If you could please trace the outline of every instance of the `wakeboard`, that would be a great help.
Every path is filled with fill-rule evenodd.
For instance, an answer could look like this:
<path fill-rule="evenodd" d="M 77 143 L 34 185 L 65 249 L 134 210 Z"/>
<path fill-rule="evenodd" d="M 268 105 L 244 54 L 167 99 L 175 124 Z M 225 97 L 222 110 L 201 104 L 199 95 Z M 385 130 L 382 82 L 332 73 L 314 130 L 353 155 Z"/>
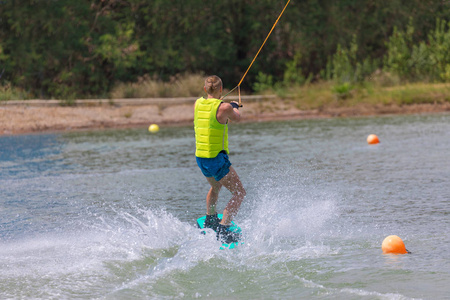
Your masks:
<path fill-rule="evenodd" d="M 235 242 L 228 244 L 226 243 L 222 243 L 222 246 L 219 248 L 222 250 L 227 249 L 231 249 L 235 248 L 240 244 L 242 244 L 242 242 Z M 200 229 L 204 229 L 205 228 L 204 225 L 206 217 L 206 215 L 197 219 L 197 225 Z M 236 224 L 233 220 L 231 223 L 230 231 L 234 232 L 241 233 L 241 228 L 238 226 Z M 222 219 L 223 215 L 222 214 L 218 214 L 218 218 L 221 219 Z M 202 234 L 204 234 L 207 232 L 203 231 L 202 230 Z"/>

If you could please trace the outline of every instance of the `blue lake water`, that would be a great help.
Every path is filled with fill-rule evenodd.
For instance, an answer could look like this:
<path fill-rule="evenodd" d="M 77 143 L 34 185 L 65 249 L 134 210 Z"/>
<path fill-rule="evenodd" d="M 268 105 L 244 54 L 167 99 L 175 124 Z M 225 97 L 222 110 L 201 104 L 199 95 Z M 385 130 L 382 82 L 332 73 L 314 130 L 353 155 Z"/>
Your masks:
<path fill-rule="evenodd" d="M 193 127 L 162 128 L 156 135 L 141 129 L 9 136 L 0 137 L 0 299 L 168 299 L 216 298 L 254 299 L 448 299 L 450 290 L 450 114 L 424 115 L 310 120 L 245 124 L 231 124 L 230 129 L 230 158 L 247 191 L 247 197 L 235 221 L 242 227 L 245 243 L 236 249 L 223 252 L 212 234 L 201 235 L 195 224 L 196 219 L 205 213 L 205 200 L 208 184 L 195 163 Z M 381 249 L 382 240 L 390 234 L 401 236 L 412 255 L 383 255 Z M 219 199 L 219 209 L 223 209 L 230 196 L 229 191 L 223 190 Z M 366 136 L 376 133 L 382 142 L 377 145 L 367 145 Z"/>

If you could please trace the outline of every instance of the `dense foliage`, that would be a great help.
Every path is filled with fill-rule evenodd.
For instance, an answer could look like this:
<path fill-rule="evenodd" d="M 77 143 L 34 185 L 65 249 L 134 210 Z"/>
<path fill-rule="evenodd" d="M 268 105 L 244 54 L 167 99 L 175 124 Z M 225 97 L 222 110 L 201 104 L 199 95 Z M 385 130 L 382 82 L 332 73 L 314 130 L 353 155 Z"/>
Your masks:
<path fill-rule="evenodd" d="M 237 84 L 286 2 L 278 0 L 233 0 L 211 1 L 189 0 L 113 0 L 109 1 L 33 0 L 26 1 L 0 0 L 0 86 L 11 85 L 25 91 L 32 97 L 50 98 L 105 97 L 118 82 L 133 82 L 145 76 L 153 79 L 167 81 L 177 74 L 190 73 L 219 74 L 229 87 Z M 349 82 L 364 80 L 379 69 L 394 75 L 400 80 L 450 81 L 450 2 L 441 0 L 292 0 L 289 6 L 243 84 L 244 89 L 262 89 L 264 85 L 279 82 L 286 84 L 299 84 L 320 78 Z"/>

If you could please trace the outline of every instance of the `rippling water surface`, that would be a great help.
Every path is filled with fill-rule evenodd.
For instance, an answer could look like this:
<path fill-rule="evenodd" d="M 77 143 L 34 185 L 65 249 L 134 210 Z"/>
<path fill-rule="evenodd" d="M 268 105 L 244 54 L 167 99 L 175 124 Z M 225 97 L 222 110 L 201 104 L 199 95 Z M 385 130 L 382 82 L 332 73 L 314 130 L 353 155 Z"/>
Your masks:
<path fill-rule="evenodd" d="M 193 128 L 163 128 L 155 135 L 143 130 L 122 130 L 11 136 L 0 137 L 0 298 L 161 299 L 174 298 L 292 299 L 448 299 L 450 290 L 450 114 L 437 115 L 315 120 L 230 125 L 230 158 L 247 191 L 246 201 L 236 219 L 243 229 L 245 243 L 235 250 L 222 251 L 212 235 L 200 235 L 194 220 L 205 213 L 205 201 L 208 185 L 195 163 Z M 412 255 L 383 255 L 380 250 L 383 239 L 392 233 L 401 236 Z M 376 133 L 382 142 L 377 145 L 367 145 L 366 136 Z M 231 195 L 223 189 L 218 208 L 223 208 Z"/>

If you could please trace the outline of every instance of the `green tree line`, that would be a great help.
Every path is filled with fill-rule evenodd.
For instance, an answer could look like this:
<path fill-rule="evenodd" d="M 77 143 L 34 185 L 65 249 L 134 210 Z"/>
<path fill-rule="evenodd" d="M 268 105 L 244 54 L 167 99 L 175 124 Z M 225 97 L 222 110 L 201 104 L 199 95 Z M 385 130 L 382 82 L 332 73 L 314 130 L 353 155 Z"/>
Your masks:
<path fill-rule="evenodd" d="M 231 88 L 238 83 L 286 2 L 278 0 L 223 0 L 219 1 L 189 0 L 106 0 L 100 1 L 42 0 L 0 0 L 0 86 L 10 86 L 21 89 L 30 97 L 46 98 L 107 97 L 117 83 L 135 82 L 144 76 L 167 82 L 177 74 L 217 74 L 223 78 L 227 87 Z M 286 11 L 242 85 L 246 90 L 261 89 L 276 82 L 299 84 L 320 79 L 353 82 L 368 79 L 377 69 L 393 74 L 401 81 L 420 80 L 450 82 L 450 2 L 442 0 L 292 0 Z"/>

